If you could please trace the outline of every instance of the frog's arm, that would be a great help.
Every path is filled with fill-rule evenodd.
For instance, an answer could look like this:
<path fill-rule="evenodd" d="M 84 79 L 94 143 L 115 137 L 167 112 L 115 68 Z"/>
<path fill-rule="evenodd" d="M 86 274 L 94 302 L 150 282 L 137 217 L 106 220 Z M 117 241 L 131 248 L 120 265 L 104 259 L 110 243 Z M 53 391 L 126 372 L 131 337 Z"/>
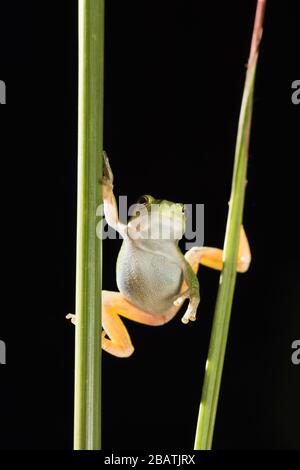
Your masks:
<path fill-rule="evenodd" d="M 118 213 L 118 209 L 115 197 L 113 191 L 113 175 L 106 152 L 103 152 L 103 176 L 102 181 L 103 199 L 104 213 L 107 223 L 113 228 L 120 233 L 123 238 L 127 237 L 126 236 L 126 226 L 119 221 Z"/>
<path fill-rule="evenodd" d="M 187 297 L 189 300 L 189 304 L 187 309 L 185 313 L 182 318 L 182 323 L 188 323 L 189 320 L 194 321 L 196 320 L 196 316 L 197 310 L 200 300 L 199 282 L 196 273 L 198 271 L 194 271 L 189 263 L 188 263 L 184 257 L 184 263 L 183 270 L 184 280 L 180 295 L 175 301 L 173 305 L 180 306 Z"/>

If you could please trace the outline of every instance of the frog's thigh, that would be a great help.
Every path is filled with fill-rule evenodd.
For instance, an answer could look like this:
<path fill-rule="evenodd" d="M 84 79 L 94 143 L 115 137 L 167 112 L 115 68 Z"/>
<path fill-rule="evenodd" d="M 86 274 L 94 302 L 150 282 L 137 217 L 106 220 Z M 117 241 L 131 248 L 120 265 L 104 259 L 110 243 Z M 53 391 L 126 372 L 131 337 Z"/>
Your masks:
<path fill-rule="evenodd" d="M 166 313 L 159 315 L 152 315 L 136 307 L 124 298 L 124 297 L 120 292 L 102 291 L 102 308 L 115 313 L 129 319 L 142 324 L 153 326 L 157 326 L 162 325 L 166 323 L 174 317 L 178 310 L 175 306 L 170 308 Z"/>
<path fill-rule="evenodd" d="M 194 247 L 185 254 L 185 258 L 191 266 L 195 273 L 198 271 L 199 264 L 209 267 L 214 269 L 221 270 L 223 266 L 223 250 L 217 248 L 203 247 Z M 237 266 L 237 272 L 245 272 L 248 270 L 251 260 L 251 254 L 249 245 L 243 226 L 241 226 L 239 248 Z"/>

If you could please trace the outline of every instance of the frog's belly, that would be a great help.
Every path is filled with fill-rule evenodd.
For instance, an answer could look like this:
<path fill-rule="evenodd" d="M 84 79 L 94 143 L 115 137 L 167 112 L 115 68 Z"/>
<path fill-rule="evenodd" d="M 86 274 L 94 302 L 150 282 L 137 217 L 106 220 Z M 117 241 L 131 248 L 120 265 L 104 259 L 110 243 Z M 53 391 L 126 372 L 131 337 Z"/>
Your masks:
<path fill-rule="evenodd" d="M 182 269 L 177 265 L 168 261 L 165 257 L 145 252 L 143 253 L 139 252 L 139 256 L 122 256 L 122 262 L 117 265 L 117 282 L 118 288 L 124 297 L 136 306 L 150 314 L 157 315 L 164 313 L 172 306 L 175 298 L 180 292 L 183 280 Z"/>

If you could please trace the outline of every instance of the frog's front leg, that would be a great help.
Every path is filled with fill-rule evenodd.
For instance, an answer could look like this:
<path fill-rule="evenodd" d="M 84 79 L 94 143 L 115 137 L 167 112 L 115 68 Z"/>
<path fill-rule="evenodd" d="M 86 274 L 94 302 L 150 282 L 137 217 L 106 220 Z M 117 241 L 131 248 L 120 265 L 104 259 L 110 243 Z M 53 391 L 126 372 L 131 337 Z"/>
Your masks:
<path fill-rule="evenodd" d="M 199 283 L 196 275 L 189 263 L 184 259 L 185 263 L 184 268 L 183 267 L 184 280 L 179 297 L 175 300 L 174 305 L 180 307 L 185 299 L 189 299 L 188 307 L 183 317 L 182 318 L 182 322 L 186 324 L 190 321 L 196 321 L 196 316 L 197 310 L 200 300 L 200 296 Z"/>
<path fill-rule="evenodd" d="M 106 152 L 103 150 L 103 170 L 102 185 L 103 201 L 104 213 L 107 223 L 113 228 L 121 234 L 124 239 L 126 235 L 126 226 L 122 223 L 119 220 L 117 203 L 113 191 L 113 175 Z"/>
<path fill-rule="evenodd" d="M 156 326 L 163 325 L 176 315 L 179 307 L 173 306 L 164 314 L 160 315 L 151 315 L 136 307 L 125 299 L 120 292 L 102 291 L 102 324 L 103 328 L 102 337 L 102 348 L 107 352 L 118 357 L 128 357 L 133 353 L 134 349 L 128 332 L 120 316 L 122 316 L 131 320 L 147 325 Z"/>

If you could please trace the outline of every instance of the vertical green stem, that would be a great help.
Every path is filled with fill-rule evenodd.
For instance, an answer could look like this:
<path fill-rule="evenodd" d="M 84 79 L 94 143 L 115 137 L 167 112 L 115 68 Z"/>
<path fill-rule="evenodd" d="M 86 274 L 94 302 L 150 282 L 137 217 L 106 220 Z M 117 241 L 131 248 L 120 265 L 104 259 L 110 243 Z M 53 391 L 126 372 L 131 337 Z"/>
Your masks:
<path fill-rule="evenodd" d="M 249 140 L 251 123 L 255 74 L 263 23 L 266 0 L 258 0 L 250 54 L 249 59 L 243 96 L 239 121 L 235 155 L 235 160 L 231 192 L 224 247 L 224 266 L 221 273 L 207 361 L 195 440 L 195 450 L 211 450 L 220 387 L 229 327 L 236 277 L 236 267 L 238 252 L 240 229 L 242 221 L 245 193 Z"/>
<path fill-rule="evenodd" d="M 100 449 L 101 445 L 101 348 L 100 344 L 101 306 L 101 243 L 96 234 L 96 210 L 102 199 L 99 183 L 102 171 L 103 123 L 103 85 L 104 55 L 104 0 L 79 0 L 79 41 L 78 148 L 78 196 L 77 219 L 77 259 L 76 282 L 76 323 L 75 346 L 75 392 L 74 415 L 74 449 Z"/>

